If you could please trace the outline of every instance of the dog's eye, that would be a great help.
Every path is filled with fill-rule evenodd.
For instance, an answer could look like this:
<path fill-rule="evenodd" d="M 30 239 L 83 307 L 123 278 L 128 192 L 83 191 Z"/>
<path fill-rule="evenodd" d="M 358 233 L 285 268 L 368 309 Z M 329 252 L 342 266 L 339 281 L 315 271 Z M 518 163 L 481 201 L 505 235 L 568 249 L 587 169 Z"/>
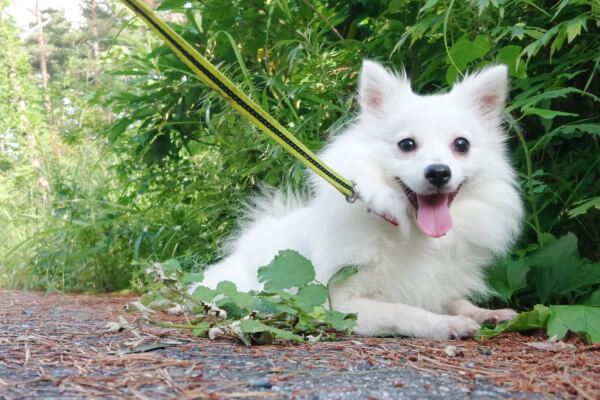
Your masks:
<path fill-rule="evenodd" d="M 416 149 L 416 144 L 414 140 L 409 138 L 405 139 L 404 139 L 397 143 L 402 152 L 410 152 Z"/>
<path fill-rule="evenodd" d="M 469 149 L 470 145 L 469 141 L 462 137 L 458 137 L 460 138 L 455 139 L 453 143 L 453 148 L 456 152 L 461 153 L 467 153 Z"/>

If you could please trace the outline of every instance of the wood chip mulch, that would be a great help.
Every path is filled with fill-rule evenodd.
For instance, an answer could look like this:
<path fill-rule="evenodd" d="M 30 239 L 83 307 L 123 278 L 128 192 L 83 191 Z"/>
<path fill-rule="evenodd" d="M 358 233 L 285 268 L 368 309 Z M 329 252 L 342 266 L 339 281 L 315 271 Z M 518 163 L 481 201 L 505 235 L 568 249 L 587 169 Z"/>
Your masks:
<path fill-rule="evenodd" d="M 69 295 L 0 290 L 0 398 L 56 397 L 57 392 L 68 398 L 120 398 L 125 393 L 134 398 L 169 398 L 168 394 L 177 393 L 177 398 L 207 398 L 264 397 L 273 392 L 249 389 L 246 381 L 223 381 L 213 369 L 229 370 L 256 368 L 271 374 L 265 387 L 298 375 L 321 371 L 333 375 L 344 372 L 366 373 L 374 369 L 381 371 L 406 368 L 435 375 L 444 374 L 464 385 L 467 391 L 479 380 L 485 380 L 510 391 L 539 393 L 543 396 L 600 399 L 600 345 L 586 345 L 573 336 L 560 346 L 539 344 L 546 340 L 541 332 L 530 335 L 508 334 L 486 341 L 443 341 L 385 338 L 343 337 L 340 341 L 303 345 L 281 343 L 276 345 L 247 348 L 226 340 L 211 341 L 194 337 L 188 332 L 148 326 L 135 314 L 126 313 L 122 307 L 133 297 L 106 295 Z M 121 316 L 131 325 L 120 330 L 105 328 L 108 322 L 118 321 Z M 143 390 L 153 384 L 152 396 Z"/>

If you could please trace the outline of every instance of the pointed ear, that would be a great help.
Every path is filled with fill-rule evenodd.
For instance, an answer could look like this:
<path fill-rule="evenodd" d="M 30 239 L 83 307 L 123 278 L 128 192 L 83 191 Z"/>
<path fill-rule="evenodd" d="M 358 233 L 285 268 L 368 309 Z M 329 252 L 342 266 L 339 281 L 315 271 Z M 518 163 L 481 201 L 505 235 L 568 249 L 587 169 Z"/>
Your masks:
<path fill-rule="evenodd" d="M 452 90 L 460 93 L 467 97 L 480 112 L 483 117 L 490 118 L 496 118 L 500 116 L 504 108 L 508 90 L 508 68 L 504 65 L 497 65 L 485 69 L 478 73 L 465 77 L 463 81 L 455 85 Z"/>
<path fill-rule="evenodd" d="M 389 72 L 380 64 L 376 62 L 364 59 L 360 76 L 359 91 L 359 102 L 362 110 L 376 116 L 380 116 L 384 114 L 387 107 L 394 92 L 394 88 L 398 88 L 400 81 L 396 76 Z"/>

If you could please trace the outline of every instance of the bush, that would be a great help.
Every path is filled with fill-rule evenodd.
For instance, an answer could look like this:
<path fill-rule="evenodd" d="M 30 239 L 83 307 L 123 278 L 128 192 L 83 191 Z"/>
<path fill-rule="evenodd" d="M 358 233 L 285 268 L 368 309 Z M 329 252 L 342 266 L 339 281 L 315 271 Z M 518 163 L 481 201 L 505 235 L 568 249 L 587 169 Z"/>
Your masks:
<path fill-rule="evenodd" d="M 442 90 L 469 71 L 494 63 L 508 64 L 513 88 L 506 114 L 513 160 L 519 171 L 527 212 L 524 232 L 513 254 L 491 270 L 490 284 L 502 294 L 498 301 L 524 307 L 540 302 L 597 302 L 598 282 L 581 282 L 569 291 L 539 292 L 546 260 L 536 255 L 567 237 L 571 247 L 571 263 L 555 268 L 562 275 L 578 264 L 596 273 L 598 265 L 600 195 L 597 190 L 600 82 L 598 71 L 600 64 L 599 40 L 600 8 L 595 0 L 571 2 L 412 0 L 374 1 L 287 0 L 260 3 L 234 0 L 225 8 L 220 0 L 192 1 L 164 0 L 159 9 L 171 13 L 172 26 L 246 92 L 315 151 L 319 149 L 329 135 L 344 126 L 352 116 L 357 75 L 361 59 L 372 58 L 408 72 L 415 90 L 425 93 Z M 155 37 L 140 39 L 137 22 L 127 28 L 129 45 L 111 49 L 119 61 L 113 79 L 123 79 L 123 89 L 107 88 L 91 100 L 109 109 L 115 119 L 103 130 L 111 155 L 99 154 L 99 164 L 106 183 L 83 178 L 86 189 L 66 186 L 64 199 L 54 198 L 50 212 L 39 217 L 55 224 L 62 211 L 61 224 L 43 228 L 28 244 L 37 250 L 20 259 L 27 265 L 59 271 L 59 258 L 71 277 L 58 284 L 62 288 L 122 288 L 138 272 L 135 262 L 179 258 L 185 270 L 196 270 L 218 257 L 218 243 L 231 231 L 244 199 L 257 189 L 257 182 L 302 188 L 305 176 L 301 166 L 240 117 L 209 90 Z"/>

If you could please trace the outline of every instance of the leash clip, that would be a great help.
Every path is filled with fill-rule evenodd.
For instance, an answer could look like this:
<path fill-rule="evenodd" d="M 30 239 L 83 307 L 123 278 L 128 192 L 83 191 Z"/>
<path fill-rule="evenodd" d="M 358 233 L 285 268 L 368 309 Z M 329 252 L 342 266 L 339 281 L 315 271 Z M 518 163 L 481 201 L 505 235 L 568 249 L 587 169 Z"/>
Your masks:
<path fill-rule="evenodd" d="M 352 189 L 351 194 L 345 196 L 347 202 L 351 204 L 356 202 L 356 201 L 360 196 L 360 192 L 359 194 L 358 188 L 355 182 L 354 181 L 350 181 L 352 184 Z"/>

